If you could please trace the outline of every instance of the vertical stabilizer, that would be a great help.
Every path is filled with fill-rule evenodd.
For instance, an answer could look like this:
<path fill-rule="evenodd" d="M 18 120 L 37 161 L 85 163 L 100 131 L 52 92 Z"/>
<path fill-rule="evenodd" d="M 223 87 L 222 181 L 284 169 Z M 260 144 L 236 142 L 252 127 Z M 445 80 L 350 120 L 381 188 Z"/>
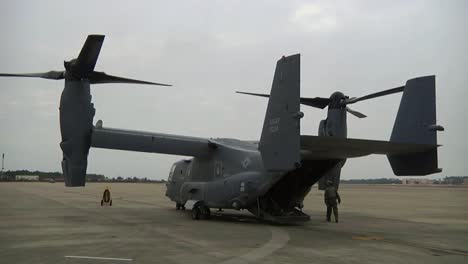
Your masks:
<path fill-rule="evenodd" d="M 425 152 L 400 155 L 390 155 L 388 158 L 395 175 L 425 175 L 439 172 L 442 170 L 438 168 L 437 147 L 437 132 L 444 129 L 436 123 L 436 104 L 435 81 L 435 76 L 426 76 L 413 79 L 407 81 L 403 94 L 391 136 L 390 141 L 400 143 L 411 143 L 433 145 L 434 148 Z"/>
<path fill-rule="evenodd" d="M 300 111 L 300 54 L 290 56 L 281 58 L 277 63 L 265 118 L 261 138 L 259 144 L 259 149 L 261 153 L 265 168 L 271 171 L 285 171 L 293 169 L 300 166 L 300 119 L 303 115 Z"/>

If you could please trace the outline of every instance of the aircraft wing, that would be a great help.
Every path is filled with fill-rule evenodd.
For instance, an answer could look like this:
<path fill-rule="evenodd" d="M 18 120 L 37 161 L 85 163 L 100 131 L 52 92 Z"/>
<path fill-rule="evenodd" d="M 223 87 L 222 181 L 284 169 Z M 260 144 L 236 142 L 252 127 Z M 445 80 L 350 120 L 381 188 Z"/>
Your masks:
<path fill-rule="evenodd" d="M 439 145 L 406 143 L 399 143 L 384 141 L 369 140 L 320 136 L 301 136 L 301 157 L 306 160 L 344 159 L 366 156 L 371 154 L 400 155 L 425 152 L 432 150 Z"/>
<path fill-rule="evenodd" d="M 175 155 L 199 157 L 208 155 L 217 148 L 217 144 L 209 140 L 210 139 L 159 133 L 116 129 L 110 128 L 104 128 L 98 126 L 93 127 L 91 139 L 91 147 L 132 151 L 168 154 Z"/>

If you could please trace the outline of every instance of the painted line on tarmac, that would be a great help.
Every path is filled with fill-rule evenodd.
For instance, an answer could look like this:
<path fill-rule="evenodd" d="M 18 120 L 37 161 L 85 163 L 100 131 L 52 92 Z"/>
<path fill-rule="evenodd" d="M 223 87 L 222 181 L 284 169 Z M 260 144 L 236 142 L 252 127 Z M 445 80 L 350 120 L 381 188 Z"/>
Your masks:
<path fill-rule="evenodd" d="M 407 242 L 394 240 L 389 240 L 385 239 L 381 241 L 383 242 L 402 245 L 419 248 L 424 249 L 441 252 L 444 253 L 448 254 L 457 255 L 468 256 L 468 251 L 464 251 L 456 249 L 448 249 L 430 245 L 420 244 Z"/>
<path fill-rule="evenodd" d="M 70 258 L 85 259 L 89 259 L 104 260 L 108 260 L 125 261 L 133 261 L 133 259 L 119 258 L 101 257 L 82 256 L 81 256 L 63 256 L 66 258 Z"/>
<path fill-rule="evenodd" d="M 224 261 L 223 261 L 218 264 L 241 264 L 255 262 L 270 255 L 276 251 L 282 248 L 286 245 L 290 238 L 288 233 L 282 229 L 277 227 L 270 227 L 271 235 L 271 239 L 261 247 L 253 250 L 243 255 Z"/>
<path fill-rule="evenodd" d="M 384 237 L 376 236 L 372 236 L 361 235 L 357 236 L 354 236 L 350 237 L 354 240 L 371 241 L 379 241 L 387 243 L 402 245 L 412 247 L 424 249 L 441 252 L 442 253 L 456 255 L 468 256 L 468 251 L 461 250 L 457 249 L 449 249 L 431 245 L 416 243 L 402 241 L 389 239 L 385 239 Z"/>

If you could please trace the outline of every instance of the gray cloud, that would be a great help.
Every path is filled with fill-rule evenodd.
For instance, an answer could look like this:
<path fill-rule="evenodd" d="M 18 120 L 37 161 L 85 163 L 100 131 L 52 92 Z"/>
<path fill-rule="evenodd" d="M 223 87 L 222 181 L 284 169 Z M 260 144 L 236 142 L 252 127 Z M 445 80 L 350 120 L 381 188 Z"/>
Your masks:
<path fill-rule="evenodd" d="M 61 69 L 63 60 L 76 57 L 87 34 L 95 33 L 106 34 L 106 39 L 96 68 L 112 74 L 154 81 L 173 83 L 175 87 L 149 87 L 133 85 L 97 85 L 93 87 L 93 100 L 97 110 L 95 121 L 103 118 L 105 126 L 209 137 L 235 137 L 243 139 L 259 139 L 266 106 L 266 100 L 233 94 L 235 90 L 269 92 L 276 60 L 285 54 L 302 53 L 302 70 L 301 83 L 303 96 L 328 96 L 336 89 L 355 96 L 402 85 L 409 78 L 431 74 L 437 74 L 438 120 L 447 130 L 440 134 L 440 166 L 444 168 L 442 175 L 468 175 L 464 156 L 468 143 L 463 139 L 467 130 L 465 97 L 466 71 L 468 67 L 466 18 L 463 11 L 468 9 L 465 1 L 255 1 L 141 1 L 137 2 L 119 1 L 3 1 L 0 5 L 0 35 L 0 72 L 30 72 Z M 22 169 L 60 170 L 61 153 L 59 147 L 58 104 L 63 83 L 54 81 L 0 78 L 0 152 L 7 153 L 7 169 Z M 172 162 L 180 157 L 106 150 L 91 149 L 88 171 L 105 174 L 110 177 L 134 175 L 153 178 L 165 178 Z M 398 106 L 400 94 L 387 97 L 360 103 L 354 107 L 370 116 L 362 121 L 349 116 L 349 137 L 388 140 Z M 384 156 L 374 156 L 348 161 L 343 172 L 344 178 L 389 177 L 393 174 Z M 318 123 L 327 113 L 316 109 L 302 108 L 306 115 L 302 123 L 302 134 L 316 134 Z"/>

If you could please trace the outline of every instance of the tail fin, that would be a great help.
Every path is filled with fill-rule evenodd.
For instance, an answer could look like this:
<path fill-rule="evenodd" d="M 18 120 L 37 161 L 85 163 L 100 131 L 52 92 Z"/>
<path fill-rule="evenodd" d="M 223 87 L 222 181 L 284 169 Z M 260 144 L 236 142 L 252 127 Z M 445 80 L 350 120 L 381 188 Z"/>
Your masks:
<path fill-rule="evenodd" d="M 399 155 L 389 155 L 388 158 L 395 175 L 401 176 L 406 175 L 426 175 L 443 171 L 438 168 L 437 143 L 437 132 L 444 129 L 436 124 L 436 108 L 435 85 L 435 76 L 426 76 L 413 79 L 407 81 L 403 94 L 391 136 L 390 142 L 406 143 L 427 144 L 434 145 L 433 149 L 424 152 L 418 153 Z"/>
<path fill-rule="evenodd" d="M 271 171 L 285 171 L 293 169 L 300 166 L 300 119 L 303 115 L 300 111 L 300 54 L 290 56 L 281 58 L 277 63 L 265 118 L 261 138 L 259 144 L 259 149 L 261 153 L 265 168 Z"/>

